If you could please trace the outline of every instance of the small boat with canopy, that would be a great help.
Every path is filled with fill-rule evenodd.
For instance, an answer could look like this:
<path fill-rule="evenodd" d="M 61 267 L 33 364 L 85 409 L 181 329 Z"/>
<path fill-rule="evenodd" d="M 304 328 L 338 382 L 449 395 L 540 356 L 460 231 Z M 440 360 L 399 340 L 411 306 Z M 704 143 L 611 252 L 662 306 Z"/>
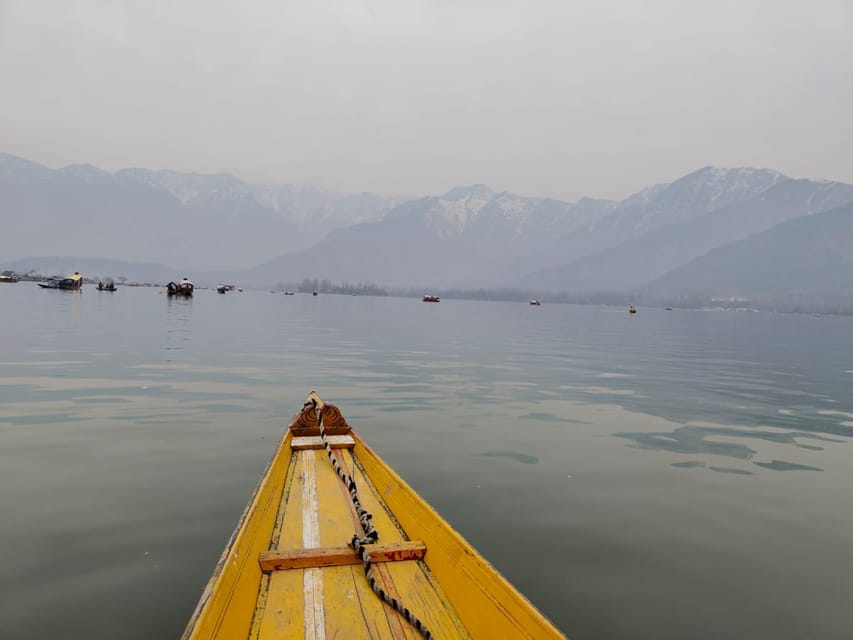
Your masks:
<path fill-rule="evenodd" d="M 194 285 L 188 278 L 183 278 L 179 283 L 169 282 L 167 286 L 167 294 L 170 296 L 189 297 L 193 297 Z"/>
<path fill-rule="evenodd" d="M 38 283 L 38 286 L 45 289 L 50 289 L 71 290 L 82 291 L 83 277 L 79 272 L 75 272 L 71 277 L 57 276 L 50 278 L 46 283 Z"/>

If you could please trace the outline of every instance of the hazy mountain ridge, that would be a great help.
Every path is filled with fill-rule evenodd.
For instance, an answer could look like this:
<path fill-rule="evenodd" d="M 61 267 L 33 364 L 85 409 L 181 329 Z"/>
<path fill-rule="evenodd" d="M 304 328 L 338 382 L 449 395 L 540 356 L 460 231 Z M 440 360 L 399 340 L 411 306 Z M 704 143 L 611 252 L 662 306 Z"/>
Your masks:
<path fill-rule="evenodd" d="M 520 272 L 531 272 L 544 260 L 566 265 L 575 254 L 591 255 L 630 239 L 717 211 L 716 207 L 746 201 L 789 179 L 774 171 L 748 168 L 726 169 L 706 167 L 668 184 L 655 185 L 617 203 L 584 198 L 576 204 L 550 199 L 524 197 L 509 193 L 497 193 L 482 185 L 455 188 L 443 195 L 412 200 L 395 208 L 382 220 L 335 231 L 317 244 L 316 251 L 287 255 L 251 271 L 252 277 L 269 279 L 274 271 L 306 277 L 365 279 L 391 285 L 458 286 L 499 286 L 518 282 Z M 523 284 L 533 289 L 563 287 L 558 279 L 552 287 L 529 278 Z M 696 256 L 690 253 L 684 261 Z"/>
<path fill-rule="evenodd" d="M 853 201 L 853 186 L 835 182 L 821 182 L 784 178 L 768 189 L 747 200 L 733 203 L 683 222 L 660 227 L 601 252 L 577 260 L 557 269 L 533 273 L 522 280 L 522 285 L 549 290 L 595 291 L 636 289 L 654 280 L 715 248 L 766 230 L 785 221 L 827 210 Z"/>
<path fill-rule="evenodd" d="M 369 280 L 396 286 L 445 286 L 498 284 L 496 262 L 519 257 L 539 245 L 543 237 L 586 228 L 599 216 L 611 211 L 615 203 L 586 199 L 576 204 L 545 198 L 525 197 L 507 192 L 497 193 L 482 185 L 457 187 L 442 195 L 411 200 L 396 207 L 382 220 L 335 230 L 310 250 L 289 254 L 247 272 L 250 278 L 271 283 L 274 272 L 298 280 L 304 277 L 313 277 L 355 281 Z"/>
<path fill-rule="evenodd" d="M 850 300 L 853 296 L 853 202 L 834 209 L 787 221 L 763 232 L 718 248 L 661 277 L 646 288 L 649 292 L 660 294 L 699 292 L 728 297 L 806 295 Z"/>
<path fill-rule="evenodd" d="M 767 169 L 742 168 L 726 169 L 714 167 L 704 167 L 672 182 L 653 185 L 630 196 L 617 204 L 610 215 L 598 217 L 590 227 L 552 238 L 535 252 L 514 263 L 504 277 L 517 280 L 519 272 L 528 273 L 557 268 L 584 257 L 612 248 L 626 241 L 654 230 L 691 219 L 732 203 L 748 199 L 765 191 L 784 178 L 783 174 Z"/>
<path fill-rule="evenodd" d="M 196 208 L 215 207 L 236 203 L 258 207 L 275 212 L 299 229 L 301 242 L 315 242 L 329 231 L 340 226 L 355 224 L 382 218 L 401 198 L 384 198 L 368 193 L 345 195 L 341 196 L 319 188 L 288 185 L 268 185 L 244 182 L 230 174 L 211 174 L 185 173 L 166 170 L 154 171 L 146 169 L 123 169 L 117 173 L 153 187 L 166 190 L 187 206 Z"/>
<path fill-rule="evenodd" d="M 336 196 L 317 190 L 247 184 L 228 174 L 203 175 L 132 168 L 111 173 L 83 163 L 55 169 L 7 154 L 0 154 L 0 206 L 4 219 L 14 220 L 13 233 L 0 234 L 0 259 L 9 260 L 34 255 L 67 255 L 71 247 L 78 255 L 135 261 L 190 264 L 195 268 L 241 268 L 317 241 L 331 229 L 382 216 L 396 202 L 365 194 L 353 196 Z"/>
<path fill-rule="evenodd" d="M 190 274 L 206 284 L 221 279 L 259 287 L 314 278 L 402 287 L 452 288 L 515 287 L 544 292 L 638 291 L 648 286 L 684 281 L 665 279 L 703 256 L 790 221 L 853 202 L 853 186 L 837 182 L 792 179 L 768 169 L 704 167 L 674 181 L 650 186 L 619 202 L 583 198 L 575 203 L 494 191 L 483 185 L 458 186 L 441 195 L 402 201 L 365 194 L 337 197 L 316 188 L 249 184 L 227 174 L 193 174 L 130 168 L 112 174 L 83 163 L 54 170 L 20 158 L 0 154 L 0 202 L 14 232 L 0 237 L 0 258 L 16 255 L 69 255 L 69 246 L 81 255 L 119 256 L 124 261 L 184 265 L 181 273 L 152 272 L 158 281 Z"/>

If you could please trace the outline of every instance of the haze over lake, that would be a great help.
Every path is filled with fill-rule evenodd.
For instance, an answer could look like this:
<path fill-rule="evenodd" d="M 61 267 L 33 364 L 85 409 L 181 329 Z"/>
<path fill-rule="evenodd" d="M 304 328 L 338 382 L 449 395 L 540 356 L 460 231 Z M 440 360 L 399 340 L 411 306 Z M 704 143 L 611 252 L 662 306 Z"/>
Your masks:
<path fill-rule="evenodd" d="M 336 405 L 371 446 L 570 638 L 849 638 L 853 629 L 851 567 L 853 563 L 853 458 L 850 443 L 853 432 L 853 318 L 823 316 L 650 309 L 629 317 L 624 308 L 458 301 L 424 304 L 416 299 L 197 291 L 193 300 L 171 300 L 159 289 L 120 287 L 117 293 L 44 291 L 26 282 L 0 286 L 0 567 L 0 638 L 178 638 L 284 428 L 311 388 Z"/>

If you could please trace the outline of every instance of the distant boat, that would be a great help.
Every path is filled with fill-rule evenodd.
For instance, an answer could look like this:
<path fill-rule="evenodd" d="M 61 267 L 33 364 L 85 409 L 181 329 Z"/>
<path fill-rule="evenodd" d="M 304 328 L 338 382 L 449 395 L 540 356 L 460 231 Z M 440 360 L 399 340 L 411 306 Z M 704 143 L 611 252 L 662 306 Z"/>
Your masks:
<path fill-rule="evenodd" d="M 437 303 L 441 301 L 439 296 L 434 296 L 430 294 L 424 294 L 422 300 L 424 302 L 433 302 Z"/>
<path fill-rule="evenodd" d="M 295 292 L 286 291 L 285 290 L 284 295 L 295 295 Z"/>
<path fill-rule="evenodd" d="M 637 313 L 637 309 L 632 305 L 631 305 L 628 310 L 628 313 L 631 314 L 635 314 Z"/>
<path fill-rule="evenodd" d="M 72 276 L 67 278 L 60 276 L 53 277 L 45 283 L 38 283 L 39 287 L 46 289 L 77 290 L 82 291 L 83 278 L 79 272 L 75 272 Z"/>
<path fill-rule="evenodd" d="M 221 294 L 225 294 L 229 289 L 229 286 L 224 284 L 219 284 L 217 287 L 217 292 Z"/>
<path fill-rule="evenodd" d="M 167 294 L 170 296 L 189 297 L 193 296 L 194 287 L 193 283 L 186 278 L 183 278 L 179 283 L 169 282 L 167 286 Z"/>
<path fill-rule="evenodd" d="M 674 310 L 673 309 L 672 307 L 666 307 L 665 310 L 670 311 Z"/>
<path fill-rule="evenodd" d="M 532 306 L 541 306 L 541 302 L 535 299 L 531 300 L 530 300 L 529 304 Z"/>
<path fill-rule="evenodd" d="M 107 279 L 104 281 L 99 281 L 97 288 L 98 292 L 99 291 L 115 292 L 117 289 L 114 283 L 111 279 Z"/>
<path fill-rule="evenodd" d="M 313 292 L 313 296 L 318 296 L 318 291 L 314 290 Z"/>
<path fill-rule="evenodd" d="M 0 283 L 15 283 L 20 282 L 18 278 L 14 276 L 0 275 Z"/>

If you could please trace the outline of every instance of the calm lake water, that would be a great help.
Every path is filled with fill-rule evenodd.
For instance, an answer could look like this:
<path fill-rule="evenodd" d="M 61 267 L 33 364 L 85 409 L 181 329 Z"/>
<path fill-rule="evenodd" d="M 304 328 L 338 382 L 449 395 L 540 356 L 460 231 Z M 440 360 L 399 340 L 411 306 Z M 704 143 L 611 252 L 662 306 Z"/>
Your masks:
<path fill-rule="evenodd" d="M 158 289 L 120 288 L 118 293 L 42 291 L 30 282 L 0 286 L 0 638 L 131 639 L 178 638 L 284 427 L 312 388 L 337 405 L 366 441 L 571 638 L 844 638 L 853 636 L 853 318 L 643 309 L 634 318 L 618 308 L 455 301 L 428 304 L 412 299 L 198 291 L 194 300 L 170 300 Z"/>

